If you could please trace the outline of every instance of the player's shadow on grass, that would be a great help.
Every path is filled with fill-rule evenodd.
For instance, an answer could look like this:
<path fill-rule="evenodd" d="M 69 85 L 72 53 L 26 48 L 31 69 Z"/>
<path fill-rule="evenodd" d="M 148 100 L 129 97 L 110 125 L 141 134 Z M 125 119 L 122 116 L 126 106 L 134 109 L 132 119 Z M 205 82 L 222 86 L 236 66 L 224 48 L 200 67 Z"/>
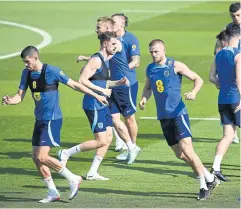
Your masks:
<path fill-rule="evenodd" d="M 38 179 L 43 179 L 40 176 L 39 172 L 38 172 L 37 168 L 34 167 L 34 165 L 33 165 L 33 169 L 25 168 L 21 168 L 5 167 L 6 168 L 1 167 L 0 169 L 0 173 L 3 174 L 7 174 L 20 175 L 33 176 L 37 178 Z M 55 179 L 63 179 L 63 177 L 62 177 L 56 173 L 54 172 L 53 171 L 53 175 Z"/>
<path fill-rule="evenodd" d="M 6 159 L 15 159 L 28 158 L 32 158 L 32 153 L 28 152 L 8 152 L 6 153 L 0 152 L 0 156 L 6 156 Z M 77 162 L 81 163 L 82 162 L 92 162 L 93 160 L 93 158 L 88 156 L 85 158 L 86 157 L 79 158 L 81 157 L 71 157 L 70 163 L 71 162 Z M 57 158 L 57 152 L 55 153 L 51 153 L 50 155 L 55 158 Z"/>
<path fill-rule="evenodd" d="M 4 195 L 0 195 L 0 202 L 24 202 L 29 203 L 27 202 L 32 202 L 39 203 L 37 202 L 41 199 L 32 198 L 28 198 L 24 197 L 26 198 L 18 197 L 8 197 Z M 60 200 L 57 202 L 64 203 L 69 203 L 69 202 L 61 200 Z"/>
<path fill-rule="evenodd" d="M 138 196 L 156 196 L 165 197 L 176 198 L 174 197 L 181 198 L 189 198 L 194 199 L 197 197 L 197 193 L 189 193 L 179 192 L 181 193 L 173 192 L 148 192 L 132 191 L 118 190 L 102 188 L 80 188 L 79 191 L 81 192 L 85 192 L 101 194 L 114 194 Z M 23 187 L 36 189 L 45 188 L 44 186 L 37 186 L 31 185 L 27 185 Z M 58 185 L 58 188 L 60 192 L 64 192 L 69 191 L 69 187 L 59 187 Z M 96 183 L 97 185 L 97 182 Z"/>
<path fill-rule="evenodd" d="M 31 148 L 32 144 L 31 142 L 33 141 L 31 139 L 15 138 L 6 138 L 8 139 L 3 139 L 3 141 L 12 142 L 21 142 L 28 143 Z M 61 147 L 66 148 L 72 147 L 77 145 L 79 143 L 77 142 L 73 142 L 75 143 L 70 142 L 66 142 L 62 141 L 64 142 L 61 141 Z"/>
<path fill-rule="evenodd" d="M 154 197 L 152 196 L 161 197 L 180 198 L 187 198 L 194 199 L 197 197 L 197 193 L 193 193 L 177 192 L 149 192 L 131 191 L 119 190 L 100 188 L 83 188 L 79 191 L 86 192 L 102 194 L 108 194 L 108 193 L 112 194 L 116 194 L 132 196 L 141 196 L 148 197 L 146 196 Z"/>
<path fill-rule="evenodd" d="M 155 168 L 138 167 L 136 166 L 129 166 L 125 164 L 104 164 L 110 166 L 111 166 L 122 169 L 126 169 L 140 171 L 147 173 L 149 173 L 161 175 L 168 175 L 173 177 L 177 177 L 181 175 L 183 175 L 188 176 L 192 178 L 196 178 L 193 172 L 176 170 L 169 169 L 165 169 L 161 167 Z"/>
<path fill-rule="evenodd" d="M 138 141 L 138 139 L 144 139 L 159 140 L 165 140 L 165 138 L 163 134 L 159 134 L 145 133 L 141 133 L 143 134 L 138 134 L 137 139 L 137 143 Z M 208 138 L 202 138 L 196 137 L 194 136 L 192 140 L 194 141 L 192 142 L 199 142 L 212 143 L 216 143 L 220 141 L 220 139 Z"/>

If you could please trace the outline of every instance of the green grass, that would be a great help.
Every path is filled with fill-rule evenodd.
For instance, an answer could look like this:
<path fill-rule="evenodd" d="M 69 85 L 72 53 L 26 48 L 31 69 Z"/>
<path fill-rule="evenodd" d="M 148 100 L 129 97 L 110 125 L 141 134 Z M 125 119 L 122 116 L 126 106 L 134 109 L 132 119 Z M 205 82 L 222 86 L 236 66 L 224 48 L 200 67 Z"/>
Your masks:
<path fill-rule="evenodd" d="M 208 82 L 208 75 L 213 56 L 213 49 L 216 35 L 230 20 L 227 12 L 230 2 L 176 2 L 107 2 L 103 3 L 97 2 L 92 6 L 93 2 L 23 2 L 0 2 L 0 20 L 12 21 L 40 28 L 48 32 L 53 38 L 52 44 L 40 51 L 42 61 L 61 67 L 71 77 L 77 81 L 82 64 L 76 64 L 75 59 L 78 54 L 84 54 L 89 55 L 97 51 L 99 44 L 94 33 L 96 17 L 107 15 L 126 10 L 152 10 L 161 12 L 127 12 L 131 22 L 128 30 L 136 35 L 139 39 L 141 47 L 141 65 L 137 70 L 140 87 L 138 95 L 139 101 L 144 83 L 144 73 L 146 65 L 152 61 L 148 53 L 148 43 L 155 38 L 161 38 L 166 42 L 168 55 L 185 63 L 203 77 L 205 84 L 195 102 L 186 102 L 190 117 L 218 117 L 217 106 L 217 90 Z M 110 177 L 110 181 L 98 182 L 83 181 L 78 197 L 71 202 L 67 200 L 69 190 L 67 181 L 58 175 L 53 173 L 56 184 L 62 195 L 62 202 L 47 204 L 48 208 L 72 208 L 76 207 L 91 208 L 114 208 L 150 207 L 167 208 L 240 208 L 240 156 L 240 146 L 232 144 L 223 161 L 223 172 L 230 178 L 232 182 L 222 183 L 207 202 L 197 202 L 198 181 L 189 167 L 181 161 L 177 160 L 165 141 L 161 131 L 159 122 L 154 120 L 140 120 L 140 116 L 156 116 L 153 97 L 149 102 L 145 111 L 138 111 L 136 115 L 139 128 L 138 141 L 142 151 L 135 164 L 128 166 L 115 160 L 114 143 L 110 149 L 100 168 L 100 174 Z M 9 208 L 19 207 L 38 208 L 47 206 L 36 203 L 45 195 L 46 189 L 31 159 L 31 139 L 34 120 L 33 112 L 34 104 L 28 91 L 23 103 L 16 106 L 0 106 L 0 180 L 0 207 Z M 86 117 L 81 107 L 83 95 L 73 91 L 62 85 L 60 89 L 60 100 L 63 113 L 62 147 L 66 148 L 93 137 Z M 211 168 L 216 145 L 222 135 L 222 131 L 218 121 L 191 121 L 191 127 L 195 149 L 207 168 Z M 1 42 L 0 55 L 19 51 L 27 44 L 38 44 L 42 40 L 38 34 L 19 28 L 7 26 L 0 24 L 0 38 Z M 0 95 L 13 94 L 17 91 L 21 72 L 24 67 L 20 57 L 0 60 L 1 71 L 0 84 Z M 72 171 L 81 175 L 85 175 L 91 164 L 94 152 L 76 154 L 69 162 L 68 166 Z M 183 79 L 183 92 L 189 91 L 193 85 L 189 80 Z M 54 157 L 59 148 L 52 150 Z M 161 14 L 163 10 L 169 10 L 169 13 Z"/>

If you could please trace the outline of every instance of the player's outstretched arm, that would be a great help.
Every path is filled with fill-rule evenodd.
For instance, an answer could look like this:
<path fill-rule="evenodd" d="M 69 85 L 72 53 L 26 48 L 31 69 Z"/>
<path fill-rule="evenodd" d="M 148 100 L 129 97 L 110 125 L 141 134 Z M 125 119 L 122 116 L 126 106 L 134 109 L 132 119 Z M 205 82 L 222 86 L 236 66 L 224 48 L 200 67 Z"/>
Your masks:
<path fill-rule="evenodd" d="M 13 96 L 11 97 L 7 95 L 5 96 L 3 96 L 2 100 L 2 104 L 5 105 L 13 105 L 21 103 L 23 101 L 26 91 L 27 90 L 23 90 L 19 89 L 17 93 Z"/>
<path fill-rule="evenodd" d="M 83 61 L 90 61 L 88 60 L 92 57 L 82 56 L 84 55 L 79 55 L 76 60 L 77 63 Z"/>
<path fill-rule="evenodd" d="M 175 72 L 180 74 L 184 76 L 190 80 L 194 82 L 194 86 L 191 92 L 184 93 L 185 99 L 190 100 L 195 100 L 196 96 L 196 95 L 200 90 L 203 84 L 203 81 L 201 77 L 196 73 L 190 70 L 184 63 L 177 61 L 175 61 L 174 66 Z"/>
<path fill-rule="evenodd" d="M 139 103 L 139 108 L 142 110 L 146 109 L 145 108 L 145 104 L 146 106 L 147 101 L 151 96 L 152 95 L 152 91 L 149 78 L 147 76 L 146 79 L 145 85 L 143 89 L 142 98 L 140 102 Z"/>
<path fill-rule="evenodd" d="M 115 81 L 108 80 L 107 82 L 107 84 L 106 88 L 112 88 L 120 86 L 129 86 L 130 85 L 129 80 L 125 77 L 119 80 Z"/>
<path fill-rule="evenodd" d="M 94 75 L 98 68 L 99 69 L 101 67 L 102 63 L 99 57 L 93 57 L 95 58 L 91 58 L 86 65 L 82 68 L 81 73 L 79 79 L 79 83 L 80 83 L 93 90 L 105 94 L 103 95 L 110 96 L 111 94 L 111 90 L 109 89 L 105 89 L 98 86 L 92 83 L 89 79 Z"/>
<path fill-rule="evenodd" d="M 66 85 L 75 90 L 80 92 L 88 94 L 94 97 L 101 103 L 104 105 L 108 105 L 108 102 L 105 96 L 98 95 L 97 93 L 93 92 L 93 91 L 82 84 L 75 81 L 71 79 L 69 79 Z"/>

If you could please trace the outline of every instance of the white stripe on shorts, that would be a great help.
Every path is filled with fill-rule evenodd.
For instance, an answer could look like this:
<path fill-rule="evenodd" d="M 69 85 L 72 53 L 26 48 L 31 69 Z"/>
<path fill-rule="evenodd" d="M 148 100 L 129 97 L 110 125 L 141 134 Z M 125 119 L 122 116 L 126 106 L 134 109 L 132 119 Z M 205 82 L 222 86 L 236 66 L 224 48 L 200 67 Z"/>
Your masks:
<path fill-rule="evenodd" d="M 53 136 L 52 137 L 51 124 L 51 119 L 48 124 L 48 134 L 52 144 L 55 146 L 61 146 L 55 142 Z"/>
<path fill-rule="evenodd" d="M 191 135 L 192 135 L 191 131 L 188 126 L 183 115 L 181 115 L 182 121 L 184 125 Z"/>

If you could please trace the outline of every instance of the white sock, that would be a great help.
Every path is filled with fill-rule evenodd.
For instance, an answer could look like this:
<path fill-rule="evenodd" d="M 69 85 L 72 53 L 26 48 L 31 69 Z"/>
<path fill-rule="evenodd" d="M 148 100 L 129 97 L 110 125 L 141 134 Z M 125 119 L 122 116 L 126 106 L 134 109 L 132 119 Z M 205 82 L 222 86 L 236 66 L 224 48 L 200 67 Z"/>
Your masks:
<path fill-rule="evenodd" d="M 220 171 L 220 167 L 222 159 L 222 156 L 220 155 L 215 155 L 214 162 L 212 168 L 216 171 Z"/>
<path fill-rule="evenodd" d="M 104 158 L 97 155 L 95 155 L 93 160 L 92 164 L 88 173 L 89 174 L 93 175 L 97 173 L 99 167 L 103 159 Z"/>
<path fill-rule="evenodd" d="M 49 191 L 50 190 L 54 190 L 57 191 L 57 189 L 51 176 L 50 177 L 43 179 L 43 181 L 47 187 Z"/>
<path fill-rule="evenodd" d="M 70 156 L 71 156 L 77 153 L 81 152 L 80 147 L 80 145 L 77 145 L 68 149 L 67 150 L 67 151 L 69 155 Z"/>
<path fill-rule="evenodd" d="M 132 140 L 129 140 L 126 144 L 129 150 L 130 151 L 135 148 L 136 145 L 132 143 Z"/>
<path fill-rule="evenodd" d="M 214 175 L 212 174 L 204 167 L 203 169 L 204 175 L 206 182 L 213 182 L 214 180 Z"/>
<path fill-rule="evenodd" d="M 205 188 L 203 189 L 208 190 L 206 183 L 205 178 L 204 176 L 198 176 L 197 178 L 199 179 L 200 183 L 200 189 Z"/>
<path fill-rule="evenodd" d="M 235 130 L 235 134 L 234 138 L 240 139 L 238 137 L 237 130 Z"/>
<path fill-rule="evenodd" d="M 76 175 L 74 174 L 65 167 L 63 167 L 58 173 L 64 177 L 70 182 L 74 179 Z"/>

